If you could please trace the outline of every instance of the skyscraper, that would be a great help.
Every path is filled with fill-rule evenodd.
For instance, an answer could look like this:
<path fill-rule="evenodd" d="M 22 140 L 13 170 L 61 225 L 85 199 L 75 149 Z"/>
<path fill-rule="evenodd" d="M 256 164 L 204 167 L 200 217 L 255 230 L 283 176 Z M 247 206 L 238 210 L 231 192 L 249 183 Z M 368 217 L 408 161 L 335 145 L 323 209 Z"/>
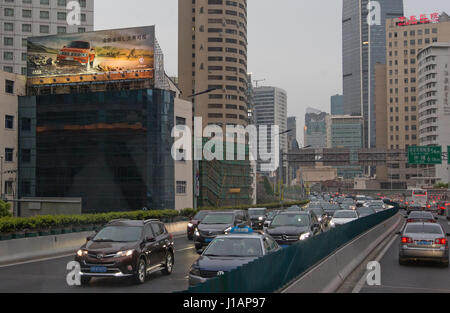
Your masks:
<path fill-rule="evenodd" d="M 27 37 L 42 36 L 67 33 L 85 32 L 93 30 L 94 16 L 94 0 L 79 0 L 80 7 L 81 11 L 80 18 L 81 25 L 68 25 L 67 18 L 71 11 L 66 7 L 70 0 L 25 0 L 21 1 L 2 1 L 2 10 L 0 13 L 2 24 L 0 28 L 0 66 L 3 71 L 26 75 Z"/>
<path fill-rule="evenodd" d="M 364 120 L 363 134 L 364 138 L 363 143 L 364 147 L 375 147 L 376 143 L 374 94 L 375 82 L 375 64 L 380 63 L 385 64 L 386 60 L 386 53 L 385 55 L 386 44 L 385 27 L 387 18 L 403 17 L 403 0 L 378 0 L 379 6 L 369 7 L 369 0 L 343 0 L 343 18 L 342 22 L 343 42 L 343 82 L 344 104 L 344 113 L 350 115 L 358 115 L 363 116 Z M 369 14 L 373 18 L 370 24 L 368 18 Z"/>
<path fill-rule="evenodd" d="M 253 101 L 256 126 L 268 125 L 268 137 L 267 147 L 271 147 L 272 143 L 272 139 L 270 134 L 270 130 L 273 125 L 279 126 L 280 140 L 280 150 L 284 153 L 288 152 L 287 134 L 285 133 L 287 130 L 287 93 L 282 89 L 275 87 L 259 87 L 254 89 L 254 96 Z"/>
<path fill-rule="evenodd" d="M 203 117 L 203 125 L 213 124 L 224 126 L 231 124 L 247 126 L 248 122 L 247 99 L 248 82 L 247 69 L 247 0 L 226 1 L 218 0 L 213 1 L 203 0 L 190 1 L 179 0 L 179 84 L 183 97 L 187 99 L 190 95 L 215 88 L 215 91 L 194 98 L 195 116 Z"/>
<path fill-rule="evenodd" d="M 337 95 L 339 94 L 332 96 L 331 97 L 331 115 L 344 115 L 344 108 L 343 95 Z"/>
<path fill-rule="evenodd" d="M 287 129 L 290 130 L 290 131 L 287 136 L 288 140 L 288 148 L 289 150 L 293 149 L 297 149 L 299 148 L 299 144 L 297 138 L 297 124 L 296 117 L 288 117 L 287 122 Z"/>
<path fill-rule="evenodd" d="M 326 118 L 328 114 L 312 108 L 308 108 L 306 111 L 305 119 L 304 142 L 305 146 L 312 146 L 310 147 L 318 149 L 327 147 L 327 133 Z"/>

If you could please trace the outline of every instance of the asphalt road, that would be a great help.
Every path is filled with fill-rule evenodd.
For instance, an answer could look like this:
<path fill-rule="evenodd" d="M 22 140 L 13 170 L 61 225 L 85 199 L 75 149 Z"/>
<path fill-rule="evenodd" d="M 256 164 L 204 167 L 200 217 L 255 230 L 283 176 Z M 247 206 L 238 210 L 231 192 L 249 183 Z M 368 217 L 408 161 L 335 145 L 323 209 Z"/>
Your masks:
<path fill-rule="evenodd" d="M 381 268 L 381 286 L 371 286 L 365 285 L 360 292 L 365 293 L 436 293 L 450 293 L 450 268 L 443 267 L 439 264 L 427 262 L 412 262 L 408 265 L 404 266 L 399 265 L 398 257 L 400 240 L 400 236 L 396 236 L 395 240 L 386 252 L 380 262 Z M 439 217 L 439 223 L 443 226 L 445 233 L 450 233 L 450 229 L 449 222 L 442 217 Z"/>
<path fill-rule="evenodd" d="M 126 292 L 139 293 L 166 293 L 188 289 L 188 281 L 187 276 L 191 266 L 198 256 L 194 248 L 193 242 L 189 241 L 184 237 L 179 237 L 175 239 L 175 263 L 173 273 L 169 276 L 165 276 L 158 272 L 150 275 L 145 284 L 141 285 L 134 285 L 130 280 L 124 279 L 119 280 L 107 279 L 93 279 L 89 286 L 77 287 L 71 287 L 66 284 L 66 276 L 68 272 L 66 268 L 68 262 L 73 261 L 74 256 L 70 256 L 23 264 L 0 267 L 0 293 L 75 293 L 79 292 L 86 293 L 122 293 Z"/>

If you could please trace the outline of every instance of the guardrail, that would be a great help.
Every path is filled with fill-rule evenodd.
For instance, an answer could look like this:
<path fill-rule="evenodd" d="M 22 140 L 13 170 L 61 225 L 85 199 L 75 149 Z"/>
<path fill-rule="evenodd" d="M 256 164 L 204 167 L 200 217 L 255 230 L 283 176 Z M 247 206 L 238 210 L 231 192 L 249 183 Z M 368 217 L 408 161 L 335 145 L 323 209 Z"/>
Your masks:
<path fill-rule="evenodd" d="M 351 223 L 346 224 L 299 243 L 281 251 L 263 257 L 223 275 L 210 280 L 205 283 L 190 288 L 184 293 L 271 293 L 279 291 L 297 279 L 317 264 L 321 262 L 357 237 L 396 215 L 399 209 L 391 209 L 373 215 L 362 218 Z"/>

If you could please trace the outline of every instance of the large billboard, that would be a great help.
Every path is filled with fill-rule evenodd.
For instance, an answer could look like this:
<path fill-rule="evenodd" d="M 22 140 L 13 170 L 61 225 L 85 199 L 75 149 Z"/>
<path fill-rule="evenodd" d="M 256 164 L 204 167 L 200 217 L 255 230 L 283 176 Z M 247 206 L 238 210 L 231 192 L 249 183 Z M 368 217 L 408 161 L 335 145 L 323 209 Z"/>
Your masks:
<path fill-rule="evenodd" d="M 154 78 L 155 50 L 155 31 L 154 26 L 143 27 L 111 30 L 28 38 L 27 72 L 29 84 L 34 85 L 61 84 L 98 81 L 150 78 Z"/>

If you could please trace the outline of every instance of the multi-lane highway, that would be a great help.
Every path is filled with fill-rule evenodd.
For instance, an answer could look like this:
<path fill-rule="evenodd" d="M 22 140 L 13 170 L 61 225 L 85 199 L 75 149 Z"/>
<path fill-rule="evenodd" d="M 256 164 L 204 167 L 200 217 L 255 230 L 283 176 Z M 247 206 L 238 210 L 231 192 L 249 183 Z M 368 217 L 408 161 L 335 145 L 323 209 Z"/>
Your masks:
<path fill-rule="evenodd" d="M 365 283 L 360 292 L 365 293 L 423 293 L 450 292 L 450 268 L 442 267 L 441 265 L 427 262 L 413 262 L 406 266 L 399 265 L 398 256 L 400 237 L 398 235 L 390 239 L 389 245 L 383 250 L 380 256 L 381 274 L 381 286 L 369 286 Z M 446 233 L 450 233 L 450 227 L 448 221 L 439 216 L 439 222 Z"/>
<path fill-rule="evenodd" d="M 198 256 L 193 246 L 193 242 L 189 241 L 184 237 L 175 237 L 175 264 L 173 273 L 169 276 L 165 276 L 158 272 L 150 275 L 145 284 L 141 285 L 135 285 L 129 280 L 124 279 L 117 281 L 109 279 L 93 279 L 89 286 L 83 287 L 71 287 L 66 284 L 66 276 L 68 272 L 66 268 L 68 262 L 73 261 L 74 255 L 34 262 L 7 266 L 0 266 L 0 293 L 15 293 L 19 292 L 46 293 L 74 292 L 93 293 L 121 293 L 126 292 L 141 293 L 165 293 L 184 290 L 188 288 L 188 281 L 187 277 L 190 267 Z"/>

